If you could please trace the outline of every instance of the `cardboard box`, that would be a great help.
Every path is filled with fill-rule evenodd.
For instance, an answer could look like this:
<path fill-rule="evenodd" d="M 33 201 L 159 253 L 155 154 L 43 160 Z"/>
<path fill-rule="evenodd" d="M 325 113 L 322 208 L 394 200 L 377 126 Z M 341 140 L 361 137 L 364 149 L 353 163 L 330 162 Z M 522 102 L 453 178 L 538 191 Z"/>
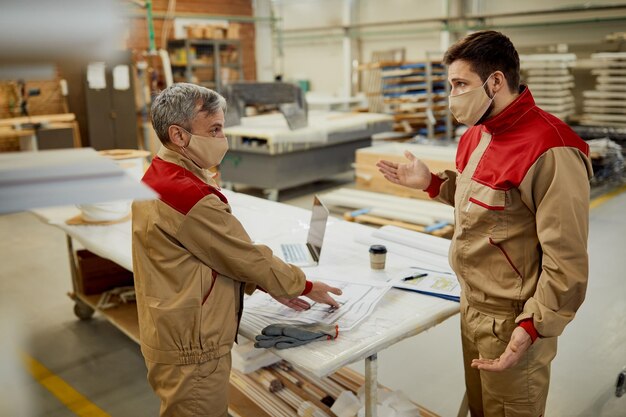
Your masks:
<path fill-rule="evenodd" d="M 113 262 L 97 255 L 87 250 L 78 250 L 76 254 L 79 272 L 77 286 L 77 291 L 86 295 L 98 294 L 117 287 L 134 285 L 133 273 Z"/>
<path fill-rule="evenodd" d="M 205 25 L 204 28 L 204 32 L 203 37 L 206 39 L 224 39 L 226 35 L 226 28 L 225 26 L 217 25 Z"/>
<path fill-rule="evenodd" d="M 190 39 L 202 39 L 204 35 L 204 26 L 198 25 L 189 25 L 185 27 L 186 31 L 187 38 Z"/>
<path fill-rule="evenodd" d="M 228 26 L 226 36 L 227 39 L 240 39 L 241 25 L 242 24 L 236 23 L 230 23 Z"/>

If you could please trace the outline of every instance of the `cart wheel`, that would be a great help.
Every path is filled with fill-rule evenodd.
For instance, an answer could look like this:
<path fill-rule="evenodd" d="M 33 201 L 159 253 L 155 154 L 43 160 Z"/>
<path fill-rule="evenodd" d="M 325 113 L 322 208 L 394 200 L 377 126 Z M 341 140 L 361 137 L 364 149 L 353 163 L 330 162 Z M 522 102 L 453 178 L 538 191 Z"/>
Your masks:
<path fill-rule="evenodd" d="M 616 389 L 615 394 L 617 397 L 621 397 L 626 391 L 626 368 L 618 375 L 616 383 Z"/>
<path fill-rule="evenodd" d="M 91 319 L 95 311 L 90 307 L 84 303 L 82 302 L 77 301 L 74 306 L 74 312 L 77 317 L 81 320 L 87 320 Z"/>

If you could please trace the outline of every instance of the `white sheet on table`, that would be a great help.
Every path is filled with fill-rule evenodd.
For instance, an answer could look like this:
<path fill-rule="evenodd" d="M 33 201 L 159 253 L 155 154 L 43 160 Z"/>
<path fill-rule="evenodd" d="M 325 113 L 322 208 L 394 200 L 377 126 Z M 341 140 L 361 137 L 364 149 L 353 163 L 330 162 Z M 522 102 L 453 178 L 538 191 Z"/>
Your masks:
<path fill-rule="evenodd" d="M 310 309 L 303 311 L 296 311 L 279 303 L 268 294 L 259 291 L 248 297 L 245 301 L 244 316 L 254 316 L 257 320 L 266 321 L 267 325 L 275 323 L 296 324 L 310 324 L 314 323 L 337 324 L 340 331 L 347 331 L 352 329 L 372 313 L 375 307 L 390 287 L 384 286 L 352 283 L 326 280 L 327 284 L 340 288 L 343 292 L 341 296 L 331 295 L 341 306 L 335 309 L 325 304 L 312 302 Z"/>

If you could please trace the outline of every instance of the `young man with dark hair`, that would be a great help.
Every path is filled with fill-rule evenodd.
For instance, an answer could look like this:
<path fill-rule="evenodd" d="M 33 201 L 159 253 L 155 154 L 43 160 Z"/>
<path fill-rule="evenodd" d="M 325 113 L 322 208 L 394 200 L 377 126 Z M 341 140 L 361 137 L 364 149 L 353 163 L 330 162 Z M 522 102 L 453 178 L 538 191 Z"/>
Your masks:
<path fill-rule="evenodd" d="M 456 159 L 457 170 L 432 174 L 426 165 L 409 152 L 404 153 L 409 162 L 400 164 L 379 160 L 378 168 L 389 181 L 428 192 L 430 197 L 455 207 L 455 230 L 450 250 L 450 262 L 462 285 L 461 312 L 461 331 L 467 393 L 472 416 L 519 416 L 538 417 L 544 414 L 549 385 L 550 365 L 557 352 L 557 338 L 572 319 L 585 298 L 588 270 L 587 239 L 588 231 L 589 179 L 592 175 L 588 146 L 562 121 L 537 107 L 528 88 L 519 84 L 519 57 L 509 38 L 495 30 L 472 33 L 449 48 L 444 57 L 451 89 L 449 107 L 456 119 L 470 127 L 459 142 Z"/>

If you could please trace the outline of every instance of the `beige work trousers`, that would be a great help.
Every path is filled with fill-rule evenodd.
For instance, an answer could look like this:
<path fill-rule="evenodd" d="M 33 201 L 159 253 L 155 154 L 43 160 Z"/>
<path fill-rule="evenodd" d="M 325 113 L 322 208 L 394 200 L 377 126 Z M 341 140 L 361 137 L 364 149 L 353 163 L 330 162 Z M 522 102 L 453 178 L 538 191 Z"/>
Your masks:
<path fill-rule="evenodd" d="M 486 308 L 474 304 L 470 306 L 464 298 L 461 303 L 461 328 L 466 387 L 471 417 L 497 417 L 543 417 L 549 387 L 550 365 L 556 354 L 557 346 L 557 338 L 538 338 L 516 365 L 510 369 L 500 372 L 479 371 L 470 366 L 472 359 L 480 357 L 491 359 L 497 359 L 504 351 L 516 326 L 515 318 L 519 313 L 520 306 L 505 306 L 500 309 Z"/>
<path fill-rule="evenodd" d="M 228 417 L 228 401 L 229 381 L 231 366 L 231 352 L 217 359 L 198 364 L 180 365 L 168 365 L 146 361 L 148 369 L 148 381 L 161 401 L 159 417 Z"/>

